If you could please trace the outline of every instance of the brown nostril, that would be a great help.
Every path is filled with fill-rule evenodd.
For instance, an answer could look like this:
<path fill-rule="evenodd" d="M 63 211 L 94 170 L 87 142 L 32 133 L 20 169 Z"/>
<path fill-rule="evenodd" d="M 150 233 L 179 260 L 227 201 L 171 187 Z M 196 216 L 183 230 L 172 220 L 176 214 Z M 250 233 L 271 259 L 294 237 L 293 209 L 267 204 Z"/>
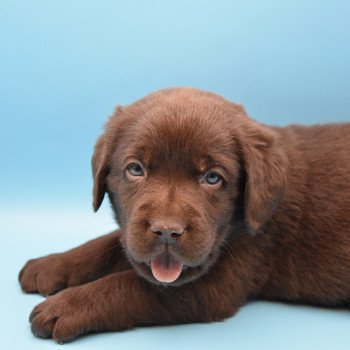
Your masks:
<path fill-rule="evenodd" d="M 183 233 L 173 232 L 171 233 L 171 237 L 175 238 L 175 239 L 179 238 L 182 234 Z"/>
<path fill-rule="evenodd" d="M 152 230 L 153 233 L 157 236 L 162 236 L 162 232 L 160 231 L 154 231 Z"/>
<path fill-rule="evenodd" d="M 155 235 L 160 236 L 166 235 L 169 236 L 176 238 L 180 237 L 182 235 L 183 231 L 184 230 L 176 230 L 172 228 L 160 227 L 151 227 L 151 230 Z"/>

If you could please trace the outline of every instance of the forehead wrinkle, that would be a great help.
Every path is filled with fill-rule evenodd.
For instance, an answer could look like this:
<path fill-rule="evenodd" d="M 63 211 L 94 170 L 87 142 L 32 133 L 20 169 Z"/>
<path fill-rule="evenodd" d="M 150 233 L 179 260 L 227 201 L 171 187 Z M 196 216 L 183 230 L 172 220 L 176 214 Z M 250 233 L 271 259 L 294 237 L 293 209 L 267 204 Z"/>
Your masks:
<path fill-rule="evenodd" d="M 160 162 L 170 167 L 182 164 L 187 167 L 195 162 L 201 156 L 216 153 L 220 155 L 225 154 L 231 154 L 231 159 L 234 152 L 232 145 L 232 135 L 229 134 L 229 128 L 224 126 L 222 122 L 223 120 L 222 110 L 208 106 L 204 109 L 195 104 L 187 103 L 181 105 L 169 103 L 150 106 L 143 105 L 142 113 L 126 131 L 126 140 L 131 142 L 126 144 L 129 153 L 133 153 L 134 156 L 143 158 L 139 160 L 149 163 Z M 217 163 L 222 163 L 218 159 Z"/>
<path fill-rule="evenodd" d="M 179 175 L 189 173 L 193 174 L 198 173 L 202 173 L 209 170 L 214 167 L 220 168 L 229 176 L 235 173 L 236 165 L 237 164 L 236 159 L 235 152 L 226 145 L 226 148 L 218 147 L 212 149 L 205 153 L 204 150 L 197 149 L 187 152 L 185 152 L 183 148 L 175 147 L 171 144 L 170 147 L 158 147 L 159 145 L 155 142 L 143 144 L 139 142 L 129 147 L 129 154 L 137 159 L 150 170 L 167 176 L 174 174 Z M 172 148 L 172 152 L 170 152 L 170 148 Z"/>

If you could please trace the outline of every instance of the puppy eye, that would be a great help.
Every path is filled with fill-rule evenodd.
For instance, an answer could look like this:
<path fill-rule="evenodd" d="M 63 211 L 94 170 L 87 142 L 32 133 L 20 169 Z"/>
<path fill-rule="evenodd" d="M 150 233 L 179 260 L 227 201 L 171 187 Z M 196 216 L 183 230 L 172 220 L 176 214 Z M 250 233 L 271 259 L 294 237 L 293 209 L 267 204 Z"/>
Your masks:
<path fill-rule="evenodd" d="M 128 165 L 127 169 L 130 175 L 135 176 L 144 176 L 144 172 L 141 166 L 142 165 L 140 165 L 136 163 L 132 163 Z"/>
<path fill-rule="evenodd" d="M 205 174 L 205 180 L 208 184 L 213 185 L 217 184 L 221 179 L 221 176 L 214 172 L 209 172 Z"/>

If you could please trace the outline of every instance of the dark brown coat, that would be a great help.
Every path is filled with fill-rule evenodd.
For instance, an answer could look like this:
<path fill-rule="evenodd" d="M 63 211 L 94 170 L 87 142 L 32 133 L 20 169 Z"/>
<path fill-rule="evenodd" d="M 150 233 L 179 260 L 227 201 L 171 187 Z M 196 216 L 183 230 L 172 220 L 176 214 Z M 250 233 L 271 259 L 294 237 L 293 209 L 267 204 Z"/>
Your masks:
<path fill-rule="evenodd" d="M 217 321 L 233 315 L 248 298 L 260 298 L 334 306 L 346 304 L 350 299 L 350 124 L 274 127 L 263 125 L 250 119 L 241 107 L 213 94 L 189 88 L 161 90 L 129 106 L 119 107 L 107 123 L 104 133 L 97 142 L 93 159 L 94 189 L 94 210 L 98 209 L 106 192 L 109 196 L 120 230 L 94 240 L 70 251 L 28 261 L 19 276 L 23 291 L 50 295 L 62 290 L 34 308 L 30 318 L 34 335 L 42 337 L 52 337 L 62 343 L 88 332 L 125 329 L 141 325 Z"/>

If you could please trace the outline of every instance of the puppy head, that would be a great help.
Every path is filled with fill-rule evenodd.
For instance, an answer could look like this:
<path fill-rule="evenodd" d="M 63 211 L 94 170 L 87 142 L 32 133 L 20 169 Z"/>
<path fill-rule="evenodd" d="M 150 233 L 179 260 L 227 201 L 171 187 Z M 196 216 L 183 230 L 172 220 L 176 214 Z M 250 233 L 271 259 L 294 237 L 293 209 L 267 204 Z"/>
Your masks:
<path fill-rule="evenodd" d="M 222 244 L 238 229 L 240 223 L 244 222 L 249 233 L 256 233 L 271 215 L 283 191 L 285 179 L 285 159 L 272 132 L 249 119 L 240 106 L 235 105 L 216 95 L 189 88 L 161 90 L 127 107 L 119 107 L 106 124 L 105 131 L 97 142 L 92 162 L 94 179 L 94 210 L 98 209 L 107 191 L 118 223 L 122 230 L 121 243 L 130 261 L 138 273 L 152 282 L 178 285 L 200 277 L 218 258 Z"/>

